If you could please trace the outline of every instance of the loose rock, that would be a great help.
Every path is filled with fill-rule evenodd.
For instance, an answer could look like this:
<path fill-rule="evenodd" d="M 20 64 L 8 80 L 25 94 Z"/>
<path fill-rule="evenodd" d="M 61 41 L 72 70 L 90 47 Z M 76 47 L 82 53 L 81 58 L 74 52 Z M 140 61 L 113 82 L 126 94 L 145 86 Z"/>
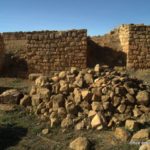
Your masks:
<path fill-rule="evenodd" d="M 89 140 L 85 137 L 78 137 L 78 138 L 74 140 L 74 141 L 70 143 L 69 147 L 73 150 L 90 150 L 90 144 Z"/>

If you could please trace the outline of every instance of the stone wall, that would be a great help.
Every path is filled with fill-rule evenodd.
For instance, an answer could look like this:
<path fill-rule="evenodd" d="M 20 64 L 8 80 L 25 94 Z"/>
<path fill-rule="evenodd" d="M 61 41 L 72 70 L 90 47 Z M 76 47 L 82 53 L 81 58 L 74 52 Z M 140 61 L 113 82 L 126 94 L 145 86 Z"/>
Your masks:
<path fill-rule="evenodd" d="M 29 70 L 35 70 L 35 72 L 43 72 L 48 73 L 51 71 L 69 70 L 69 67 L 73 66 L 81 68 L 85 68 L 86 66 L 87 44 L 87 39 L 86 30 L 71 30 L 73 31 L 61 32 L 37 32 L 29 34 L 28 33 L 27 40 L 27 45 L 28 43 L 27 50 L 27 57 L 26 55 L 29 65 Z"/>
<path fill-rule="evenodd" d="M 120 41 L 119 36 L 120 31 L 118 27 L 117 29 L 112 30 L 111 32 L 106 34 L 102 36 L 94 36 L 90 38 L 94 41 L 94 42 L 102 47 L 108 47 L 114 49 L 116 51 L 121 51 L 122 49 Z"/>
<path fill-rule="evenodd" d="M 129 28 L 130 31 L 129 36 L 129 46 L 128 53 L 127 66 L 128 68 L 141 69 L 146 69 L 150 68 L 150 26 L 145 26 L 142 24 L 140 25 L 130 25 Z"/>
<path fill-rule="evenodd" d="M 27 63 L 25 57 L 25 56 L 27 52 L 27 41 L 26 37 L 27 33 L 23 32 L 15 32 L 9 33 L 7 32 L 2 34 L 3 38 L 3 40 L 5 48 L 5 62 L 3 71 L 4 75 L 9 76 L 26 76 L 28 70 L 27 67 Z"/>
<path fill-rule="evenodd" d="M 3 39 L 0 33 L 0 73 L 3 67 L 4 59 L 4 46 Z"/>
<path fill-rule="evenodd" d="M 126 65 L 126 60 L 128 48 L 128 26 L 124 25 L 120 26 L 120 27 L 113 30 L 109 33 L 106 34 L 102 36 L 94 36 L 89 38 L 88 43 L 88 50 L 90 59 L 89 57 L 89 64 L 91 64 L 92 62 L 96 62 L 92 65 L 93 67 L 95 63 L 106 64 L 110 66 L 122 66 Z"/>
<path fill-rule="evenodd" d="M 0 39 L 0 46 L 1 54 L 5 46 L 5 64 L 4 66 L 5 70 L 4 72 L 8 71 L 12 75 L 20 75 L 22 71 L 23 76 L 29 73 L 41 73 L 48 74 L 54 71 L 67 70 L 72 66 L 75 66 L 80 68 L 91 67 L 98 63 L 99 64 L 113 66 L 126 66 L 133 69 L 145 69 L 150 68 L 150 26 L 129 24 L 130 25 L 122 25 L 117 28 L 113 30 L 109 33 L 102 36 L 87 37 L 87 30 L 74 30 L 58 32 L 59 31 L 50 31 L 28 32 L 4 33 L 1 34 Z"/>
<path fill-rule="evenodd" d="M 28 32 L 7 33 L 3 33 L 6 54 L 5 65 L 6 70 L 14 69 L 10 72 L 14 72 L 16 77 L 16 74 L 20 74 L 22 72 L 23 74 L 30 73 L 40 73 L 49 74 L 50 72 L 62 70 L 67 70 L 69 67 L 74 66 L 81 68 L 85 68 L 87 65 L 87 31 L 85 30 L 72 30 L 68 31 L 60 31 L 62 32 L 54 31 L 50 31 Z"/>
<path fill-rule="evenodd" d="M 98 62 L 102 63 L 101 62 L 106 64 L 115 66 L 116 65 L 124 65 L 128 67 L 126 68 L 133 69 L 146 69 L 150 68 L 150 26 L 146 26 L 143 24 L 136 25 L 134 24 L 129 24 L 125 25 L 122 25 L 117 28 L 113 30 L 109 33 L 102 36 L 91 37 L 88 44 L 91 58 L 90 59 L 90 64 L 96 60 L 94 59 L 98 59 L 97 64 Z M 92 56 L 92 53 L 96 54 Z M 92 46 L 95 45 L 95 47 Z"/>

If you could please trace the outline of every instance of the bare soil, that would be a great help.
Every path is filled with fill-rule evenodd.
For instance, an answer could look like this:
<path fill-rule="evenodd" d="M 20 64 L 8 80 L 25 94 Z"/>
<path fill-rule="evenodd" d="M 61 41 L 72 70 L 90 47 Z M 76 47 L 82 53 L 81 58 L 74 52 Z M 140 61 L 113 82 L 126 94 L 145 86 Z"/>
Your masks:
<path fill-rule="evenodd" d="M 128 143 L 122 143 L 115 139 L 114 134 L 113 136 L 113 131 L 109 130 L 105 131 L 84 130 L 80 131 L 76 131 L 73 129 L 69 129 L 65 131 L 64 131 L 58 127 L 56 128 L 49 128 L 50 125 L 39 121 L 34 115 L 29 115 L 23 108 L 17 107 L 16 106 L 15 110 L 7 111 L 0 111 L 0 150 L 69 150 L 69 143 L 73 140 L 79 136 L 85 136 L 89 138 L 93 146 L 90 150 L 138 150 L 138 146 L 136 145 L 131 145 Z M 47 128 L 51 129 L 50 130 L 49 134 L 45 135 L 42 135 L 41 132 L 43 128 Z"/>

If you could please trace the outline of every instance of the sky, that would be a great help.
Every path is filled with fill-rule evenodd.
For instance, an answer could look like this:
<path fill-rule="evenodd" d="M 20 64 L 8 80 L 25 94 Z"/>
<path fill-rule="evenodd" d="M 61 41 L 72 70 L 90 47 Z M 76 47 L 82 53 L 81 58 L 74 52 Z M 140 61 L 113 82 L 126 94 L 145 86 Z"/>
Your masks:
<path fill-rule="evenodd" d="M 88 35 L 102 35 L 108 32 L 114 28 L 122 24 L 131 24 L 129 23 L 139 24 L 143 23 L 150 26 L 150 0 L 0 0 L 0 32 L 6 32 L 25 31 L 48 30 L 59 30 L 82 29 L 88 29 Z"/>

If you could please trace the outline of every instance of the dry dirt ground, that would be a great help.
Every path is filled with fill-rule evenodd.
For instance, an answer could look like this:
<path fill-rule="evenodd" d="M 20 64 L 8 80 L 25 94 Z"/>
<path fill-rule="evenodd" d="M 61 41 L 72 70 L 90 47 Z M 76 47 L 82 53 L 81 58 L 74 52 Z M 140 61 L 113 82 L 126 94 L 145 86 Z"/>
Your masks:
<path fill-rule="evenodd" d="M 62 131 L 59 127 L 57 128 L 51 128 L 49 134 L 45 135 L 41 135 L 41 129 L 49 127 L 49 125 L 39 121 L 34 115 L 30 115 L 22 108 L 18 107 L 11 111 L 0 111 L 0 150 L 69 150 L 68 146 L 70 142 L 79 136 L 85 136 L 89 138 L 93 145 L 93 149 L 92 147 L 91 150 L 138 150 L 138 146 L 136 145 L 131 145 L 128 143 L 121 143 L 114 138 L 113 133 L 112 131 L 96 131 L 92 130 L 86 131 L 87 130 L 79 131 L 75 131 L 72 129 L 68 129 L 67 131 L 63 132 Z"/>
<path fill-rule="evenodd" d="M 50 128 L 50 131 L 48 135 L 42 135 L 41 133 L 42 129 L 47 128 L 45 127 L 49 128 L 49 125 L 39 121 L 33 114 L 29 115 L 23 108 L 17 107 L 13 109 L 7 105 L 5 109 L 5 107 L 1 105 L 0 108 L 0 150 L 69 150 L 68 146 L 70 142 L 79 136 L 85 136 L 89 138 L 93 145 L 93 146 L 94 147 L 90 149 L 97 150 L 137 150 L 139 149 L 139 145 L 131 145 L 128 143 L 121 143 L 120 141 L 116 140 L 111 130 L 101 131 L 88 130 L 79 131 L 75 131 L 72 129 L 66 130 L 64 133 L 59 127 L 57 128 Z M 31 81 L 25 79 L 13 78 L 0 78 L 0 93 L 8 89 L 15 88 L 22 90 L 25 93 L 29 91 L 31 87 L 32 83 Z M 147 72 L 140 71 L 142 72 L 129 72 L 131 76 L 136 76 L 140 79 L 144 80 L 149 83 L 150 79 L 150 71 L 145 71 Z"/>

